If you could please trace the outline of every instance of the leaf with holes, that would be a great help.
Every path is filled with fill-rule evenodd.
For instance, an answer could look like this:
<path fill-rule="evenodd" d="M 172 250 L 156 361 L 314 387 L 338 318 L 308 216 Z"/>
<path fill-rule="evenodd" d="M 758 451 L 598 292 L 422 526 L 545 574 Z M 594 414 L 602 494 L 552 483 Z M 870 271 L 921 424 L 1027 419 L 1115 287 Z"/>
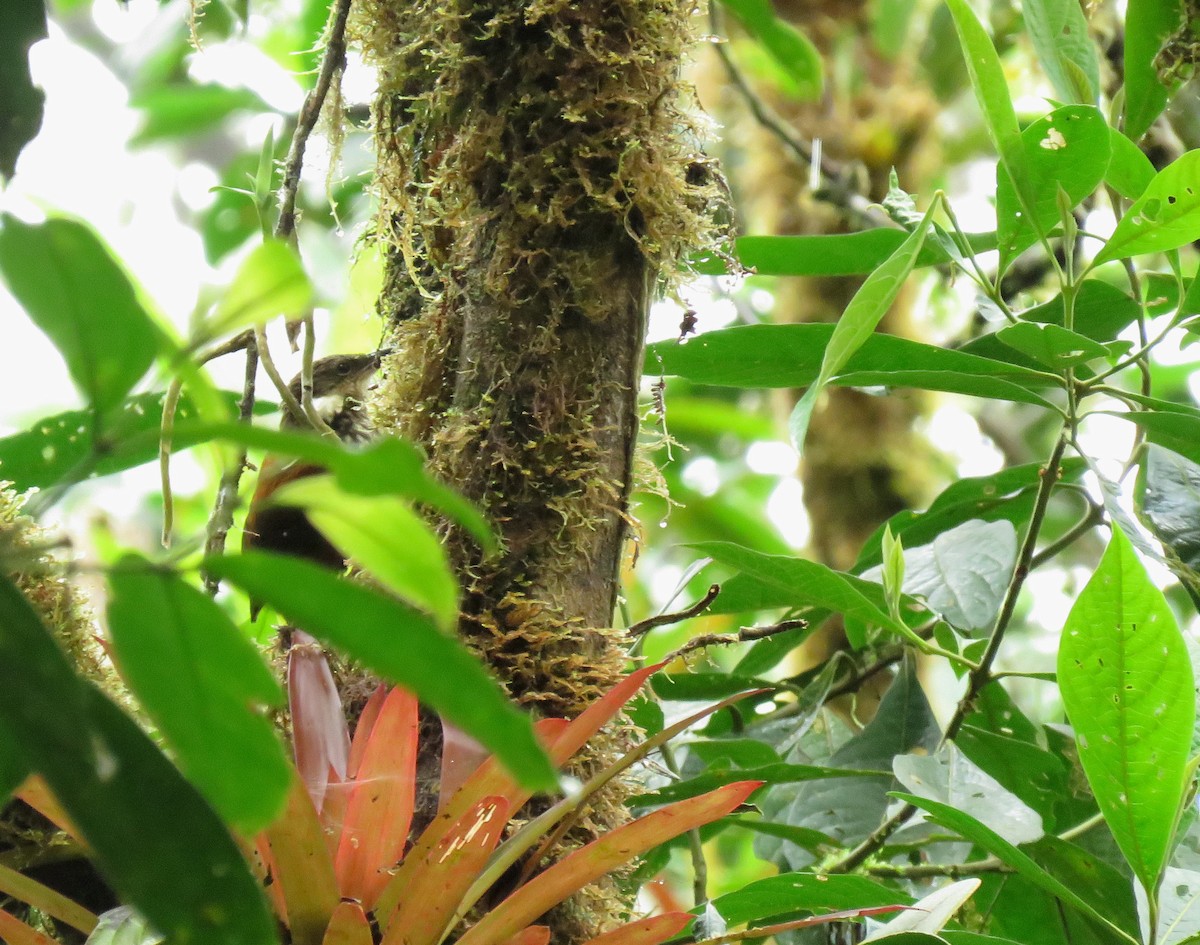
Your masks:
<path fill-rule="evenodd" d="M 1104 247 L 1094 260 L 1096 265 L 1117 259 L 1150 253 L 1163 252 L 1180 247 L 1200 238 L 1200 150 L 1193 150 L 1185 153 L 1158 173 L 1122 218 Z"/>

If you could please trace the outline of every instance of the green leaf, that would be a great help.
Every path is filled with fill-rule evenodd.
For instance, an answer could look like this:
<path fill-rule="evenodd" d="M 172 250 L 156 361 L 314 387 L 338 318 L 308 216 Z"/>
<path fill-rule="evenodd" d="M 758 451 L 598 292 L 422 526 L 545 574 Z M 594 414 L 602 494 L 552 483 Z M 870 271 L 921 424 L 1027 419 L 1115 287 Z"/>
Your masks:
<path fill-rule="evenodd" d="M 109 475 L 150 462 L 158 456 L 163 400 L 161 392 L 134 395 L 109 415 L 107 428 L 99 440 L 91 424 L 92 416 L 89 411 L 71 411 L 44 418 L 27 430 L 0 439 L 0 479 L 11 482 L 18 491 L 47 487 L 88 477 Z M 176 428 L 172 443 L 176 452 L 211 438 L 194 433 L 185 425 Z M 178 420 L 195 419 L 197 409 L 186 394 L 179 403 L 176 414 Z M 223 391 L 222 398 L 231 410 L 235 408 L 239 395 Z M 263 414 L 275 410 L 271 404 L 259 403 L 255 413 Z"/>
<path fill-rule="evenodd" d="M 144 87 L 131 97 L 130 105 L 145 112 L 143 123 L 130 142 L 133 146 L 141 146 L 163 139 L 173 139 L 197 134 L 215 126 L 224 119 L 238 112 L 264 113 L 273 111 L 260 96 L 245 88 L 232 88 L 214 83 L 198 84 L 187 81 Z"/>
<path fill-rule="evenodd" d="M 997 168 L 996 197 L 997 230 L 1002 272 L 1022 252 L 1058 226 L 1063 218 L 1059 195 L 1060 189 L 1066 193 L 1068 202 L 1072 208 L 1093 192 L 1103 179 L 1109 165 L 1111 150 L 1109 129 L 1098 109 L 1087 105 L 1073 105 L 1059 108 L 1030 124 L 1019 137 L 1026 177 L 1022 182 L 1024 197 L 1019 197 L 1004 167 Z M 1078 13 L 1077 0 L 1062 0 L 1074 4 Z"/>
<path fill-rule="evenodd" d="M 275 923 L 239 849 L 207 803 L 130 719 L 91 686 L 78 678 L 26 600 L 7 578 L 0 574 L 0 718 L 11 728 L 25 762 L 42 775 L 92 850 L 101 869 L 121 898 L 135 906 L 176 945 L 262 945 L 277 941 Z"/>
<path fill-rule="evenodd" d="M 1138 945 L 1137 940 L 1117 927 L 1070 888 L 1037 864 L 1032 858 L 969 815 L 941 802 L 915 795 L 897 792 L 892 795 L 926 811 L 927 818 L 957 833 L 988 851 L 1034 885 L 1104 926 L 1132 945 Z"/>
<path fill-rule="evenodd" d="M 1200 150 L 1193 150 L 1185 153 L 1158 173 L 1121 219 L 1112 235 L 1095 259 L 1095 265 L 1121 258 L 1176 249 L 1200 238 Z"/>
<path fill-rule="evenodd" d="M 722 0 L 723 4 L 734 14 L 750 34 L 761 43 L 798 86 L 803 101 L 819 100 L 823 89 L 823 66 L 819 52 L 811 41 L 790 24 L 776 16 L 770 0 Z"/>
<path fill-rule="evenodd" d="M 244 261 L 204 329 L 204 338 L 215 338 L 242 328 L 266 322 L 278 316 L 294 318 L 303 314 L 312 304 L 313 288 L 296 251 L 282 240 L 268 239 L 254 249 Z"/>
<path fill-rule="evenodd" d="M 1123 197 L 1132 201 L 1140 197 L 1156 174 L 1156 168 L 1140 147 L 1116 129 L 1110 128 L 1111 157 L 1106 179 Z"/>
<path fill-rule="evenodd" d="M 42 125 L 45 93 L 33 84 L 28 62 L 29 49 L 37 41 L 47 36 L 46 10 L 43 0 L 26 0 L 0 5 L 0 117 L 0 178 L 12 179 L 21 150 L 36 136 Z"/>
<path fill-rule="evenodd" d="M 752 325 L 709 332 L 687 342 L 660 342 L 649 346 L 645 363 L 646 373 L 682 376 L 697 383 L 744 388 L 802 387 L 812 384 L 818 375 L 824 352 L 835 329 L 829 325 Z M 843 366 L 843 373 L 831 381 L 838 385 L 912 387 L 1048 406 L 1048 402 L 1033 391 L 1059 386 L 1059 379 L 1054 374 L 874 332 Z"/>
<path fill-rule="evenodd" d="M 983 113 L 989 136 L 999 156 L 1001 167 L 1015 189 L 1017 204 L 1028 216 L 1038 204 L 1037 195 L 1032 188 L 1032 177 L 1026 166 L 1026 152 L 1000 60 L 992 42 L 967 0 L 947 0 L 947 6 L 952 14 L 973 90 Z"/>
<path fill-rule="evenodd" d="M 30 768 L 19 752 L 17 738 L 0 716 L 0 807 L 4 806 L 12 794 L 21 784 L 30 773 Z"/>
<path fill-rule="evenodd" d="M 759 275 L 778 276 L 807 275 L 866 275 L 878 268 L 899 249 L 907 236 L 903 230 L 886 227 L 843 234 L 776 236 L 751 235 L 739 237 L 735 244 L 736 257 L 742 265 Z M 946 264 L 950 259 L 938 244 L 927 244 L 916 259 L 915 267 L 923 267 Z M 724 260 L 716 257 L 704 257 L 692 261 L 696 271 L 708 275 L 729 274 L 729 268 Z M 995 233 L 967 235 L 968 242 L 975 251 L 982 252 L 996 247 Z"/>
<path fill-rule="evenodd" d="M 1142 137 L 1165 107 L 1168 97 L 1168 90 L 1161 81 L 1155 61 L 1160 51 L 1170 36 L 1183 23 L 1184 5 L 1180 0 L 1128 0 L 1124 25 L 1124 84 L 1125 102 L 1123 132 L 1135 142 Z"/>
<path fill-rule="evenodd" d="M 1105 346 L 1083 334 L 1052 324 L 1042 325 L 1023 321 L 996 332 L 996 340 L 1022 353 L 1053 370 L 1081 366 L 1094 359 L 1108 357 L 1109 351 Z"/>
<path fill-rule="evenodd" d="M 530 719 L 509 702 L 479 662 L 458 641 L 440 631 L 431 620 L 390 597 L 350 581 L 308 561 L 258 553 L 207 559 L 209 570 L 243 588 L 251 597 L 264 601 L 300 627 L 414 693 L 434 711 L 484 744 L 522 783 L 538 789 L 552 789 L 558 783 L 546 755 L 534 737 Z"/>
<path fill-rule="evenodd" d="M 1022 801 L 976 765 L 953 745 L 949 744 L 932 755 L 910 754 L 898 755 L 893 761 L 893 768 L 897 778 L 907 789 L 920 796 L 934 799 L 951 806 L 975 818 L 1009 842 L 1016 844 L 1032 842 L 1044 834 L 1042 818 Z"/>
<path fill-rule="evenodd" d="M 834 375 L 838 374 L 852 356 L 874 332 L 880 321 L 888 311 L 913 268 L 941 200 L 936 195 L 922 221 L 891 258 L 867 277 L 839 318 L 825 349 L 818 375 L 792 411 L 789 421 L 789 434 L 798 451 L 802 451 L 810 419 L 823 388 Z"/>
<path fill-rule="evenodd" d="M 760 924 L 765 920 L 797 912 L 820 913 L 837 910 L 867 908 L 912 902 L 912 897 L 862 876 L 792 872 L 749 883 L 738 890 L 715 898 L 712 905 L 731 927 L 751 922 Z"/>
<path fill-rule="evenodd" d="M 258 652 L 213 600 L 172 573 L 132 554 L 123 559 L 110 573 L 108 627 L 115 658 L 123 676 L 179 758 L 182 768 L 226 820 L 248 835 L 267 825 L 280 811 L 293 774 L 272 722 L 260 709 L 282 704 L 283 692 Z"/>
<path fill-rule="evenodd" d="M 1153 585 L 1129 541 L 1116 527 L 1111 541 L 1096 571 L 1070 611 L 1061 640 L 1057 674 L 1065 707 L 1076 733 L 1081 761 L 1104 817 L 1128 863 L 1147 890 L 1154 890 L 1169 856 L 1185 787 L 1185 774 L 1195 716 L 1195 686 L 1187 651 L 1171 610 L 1161 592 Z"/>
<path fill-rule="evenodd" d="M 1140 306 L 1133 298 L 1110 284 L 1094 279 L 1088 279 L 1080 284 L 1074 307 L 1074 331 L 1100 343 L 1112 342 L 1125 327 L 1133 322 L 1140 314 Z M 1061 293 L 1049 301 L 1019 313 L 1022 321 L 1054 325 L 1061 328 L 1064 324 L 1065 312 L 1064 302 Z M 964 349 L 975 351 L 974 346 L 968 345 Z"/>
<path fill-rule="evenodd" d="M 97 414 L 104 414 L 119 404 L 148 370 L 160 348 L 159 331 L 140 302 L 129 279 L 92 230 L 77 221 L 55 218 L 33 226 L 6 214 L 0 217 L 0 271 L 17 301 L 63 355 L 74 383 Z"/>
<path fill-rule="evenodd" d="M 862 777 L 878 778 L 888 773 L 880 771 L 832 768 L 810 765 L 795 765 L 779 762 L 768 765 L 733 768 L 727 767 L 710 767 L 701 775 L 674 783 L 651 793 L 638 795 L 626 802 L 635 807 L 657 806 L 705 793 L 723 785 L 743 780 L 763 781 L 772 785 L 810 781 L 831 778 Z"/>
<path fill-rule="evenodd" d="M 1200 412 L 1194 407 L 1146 398 L 1134 397 L 1138 401 L 1155 408 L 1114 415 L 1136 424 L 1146 430 L 1150 441 L 1165 447 L 1200 465 Z"/>
<path fill-rule="evenodd" d="M 427 523 L 402 500 L 392 496 L 359 496 L 338 490 L 330 476 L 303 478 L 287 484 L 271 498 L 277 504 L 305 507 L 311 522 L 346 556 L 362 567 L 387 588 L 418 608 L 429 611 L 446 631 L 453 629 L 458 613 L 458 587 L 443 545 Z"/>
<path fill-rule="evenodd" d="M 1094 42 L 1089 34 L 1087 21 L 1077 0 L 1026 0 L 1021 8 L 1039 60 L 1051 82 L 1059 99 L 1085 105 L 1095 105 L 1099 89 L 1099 71 Z"/>

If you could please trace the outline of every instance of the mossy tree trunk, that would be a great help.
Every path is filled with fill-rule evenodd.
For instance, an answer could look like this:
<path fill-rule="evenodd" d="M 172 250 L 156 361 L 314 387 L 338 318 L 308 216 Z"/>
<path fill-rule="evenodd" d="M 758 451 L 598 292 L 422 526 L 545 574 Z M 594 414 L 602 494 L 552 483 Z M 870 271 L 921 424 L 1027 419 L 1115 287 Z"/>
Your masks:
<path fill-rule="evenodd" d="M 690 131 L 679 107 L 678 70 L 689 33 L 690 3 L 658 0 L 365 0 L 357 15 L 358 39 L 381 76 L 375 112 L 381 214 L 378 234 L 387 255 L 381 308 L 398 354 L 390 361 L 379 412 L 383 424 L 424 444 L 439 475 L 485 509 L 503 539 L 504 553 L 486 560 L 467 537 L 452 530 L 445 536 L 464 587 L 460 633 L 485 657 L 516 699 L 541 716 L 574 716 L 611 685 L 624 667 L 621 639 L 611 628 L 625 539 L 645 322 L 653 292 L 676 271 L 679 256 L 699 242 L 715 188 L 680 136 Z M 609 886 L 579 900 L 554 920 L 555 943 L 581 942 L 610 924 L 625 906 Z M 593 809 L 575 843 L 621 822 L 621 797 L 617 790 Z M 582 765 L 600 765 L 622 748 L 625 736 L 613 732 Z"/>

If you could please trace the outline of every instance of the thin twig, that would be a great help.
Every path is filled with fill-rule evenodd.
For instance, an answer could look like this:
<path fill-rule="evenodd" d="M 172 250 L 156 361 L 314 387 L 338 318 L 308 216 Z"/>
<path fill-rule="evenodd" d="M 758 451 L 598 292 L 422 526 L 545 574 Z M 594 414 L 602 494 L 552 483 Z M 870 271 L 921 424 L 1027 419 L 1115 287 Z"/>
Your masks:
<path fill-rule="evenodd" d="M 720 584 L 712 584 L 702 599 L 685 610 L 661 614 L 638 622 L 629 627 L 626 632 L 629 637 L 639 637 L 658 627 L 677 623 L 697 616 L 704 612 L 718 596 L 721 590 Z"/>
<path fill-rule="evenodd" d="M 283 403 L 283 408 L 290 413 L 295 420 L 302 425 L 308 422 L 306 414 L 300 402 L 291 391 L 279 372 L 271 355 L 264 327 L 260 325 L 255 327 L 255 336 L 258 355 L 263 367 L 276 389 Z"/>
<path fill-rule="evenodd" d="M 335 76 L 345 68 L 346 60 L 345 30 L 352 0 L 337 0 L 331 12 L 326 45 L 316 83 L 308 94 L 298 115 L 297 122 L 284 168 L 284 174 L 280 192 L 280 209 L 274 232 L 277 238 L 288 239 L 294 234 L 296 222 L 296 203 L 307 142 L 319 118 Z"/>
<path fill-rule="evenodd" d="M 897 879 L 920 879 L 938 877 L 946 877 L 955 880 L 984 873 L 1011 872 L 1012 868 L 994 856 L 982 860 L 958 864 L 915 864 L 906 866 L 887 864 L 872 864 L 863 870 L 869 875 Z"/>
<path fill-rule="evenodd" d="M 170 462 L 175 415 L 182 390 L 182 379 L 176 376 L 169 386 L 163 401 L 160 429 L 159 454 L 159 467 L 163 506 L 163 518 L 161 540 L 163 547 L 170 547 L 173 524 L 173 496 L 170 478 Z"/>
<path fill-rule="evenodd" d="M 1036 569 L 1055 557 L 1064 550 L 1103 521 L 1104 513 L 1103 506 L 1094 502 L 1088 498 L 1088 510 L 1080 521 L 1059 538 L 1034 555 L 1030 562 L 1031 571 Z"/>
<path fill-rule="evenodd" d="M 729 645 L 758 640 L 790 630 L 808 627 L 807 621 L 800 619 L 794 619 L 763 627 L 744 627 L 735 633 L 721 633 L 702 634 L 692 638 L 686 643 L 663 658 L 665 662 L 669 663 L 695 650 L 715 645 Z"/>

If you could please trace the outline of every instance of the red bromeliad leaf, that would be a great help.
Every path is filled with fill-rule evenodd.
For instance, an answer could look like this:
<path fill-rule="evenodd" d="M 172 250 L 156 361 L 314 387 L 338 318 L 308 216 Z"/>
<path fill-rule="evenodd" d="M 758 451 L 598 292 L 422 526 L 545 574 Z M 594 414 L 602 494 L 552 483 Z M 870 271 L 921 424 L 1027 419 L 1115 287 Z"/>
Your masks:
<path fill-rule="evenodd" d="M 616 829 L 570 854 L 525 884 L 480 920 L 459 940 L 458 945 L 497 945 L 590 882 L 646 851 L 687 831 L 719 819 L 732 811 L 764 782 L 759 781 L 734 782 L 705 794 L 675 803 Z"/>
<path fill-rule="evenodd" d="M 321 945 L 374 945 L 369 921 L 361 906 L 356 902 L 344 901 L 339 903 L 330 920 Z"/>
<path fill-rule="evenodd" d="M 7 912 L 0 910 L 0 940 L 11 945 L 59 945 L 52 938 L 32 928 Z"/>
<path fill-rule="evenodd" d="M 503 945 L 548 945 L 550 938 L 550 929 L 545 926 L 530 926 L 506 941 Z"/>
<path fill-rule="evenodd" d="M 446 720 L 442 718 L 442 753 L 439 786 L 439 809 L 444 808 L 448 801 L 489 756 L 488 750 L 479 742 Z"/>
<path fill-rule="evenodd" d="M 409 865 L 424 862 L 430 852 L 456 831 L 458 823 L 486 799 L 504 798 L 510 810 L 515 810 L 529 798 L 530 794 L 518 785 L 493 756 L 483 763 L 423 832 L 407 855 L 399 870 L 381 894 L 376 905 L 376 918 L 385 930 L 390 917 L 413 878 Z M 542 744 L 548 747 L 568 723 L 560 719 L 546 719 L 535 723 L 535 732 Z"/>
<path fill-rule="evenodd" d="M 695 917 L 691 913 L 681 912 L 671 912 L 629 923 L 589 941 L 586 945 L 658 945 L 682 931 Z"/>
<path fill-rule="evenodd" d="M 381 684 L 372 693 L 360 714 L 350 748 L 347 768 L 349 777 L 353 778 L 356 774 L 360 765 L 372 730 L 388 693 L 387 687 Z"/>
<path fill-rule="evenodd" d="M 284 813 L 262 833 L 267 842 L 264 858 L 271 865 L 276 884 L 281 888 L 293 945 L 320 945 L 331 916 L 338 903 L 338 893 L 332 857 L 311 799 L 305 788 L 297 779 L 289 792 Z"/>
<path fill-rule="evenodd" d="M 252 869 L 266 893 L 277 916 L 285 926 L 289 925 L 285 898 L 280 883 L 268 880 L 279 875 L 279 869 L 264 830 L 258 834 L 254 843 L 254 852 L 257 856 L 257 863 L 251 860 Z"/>
<path fill-rule="evenodd" d="M 511 809 L 504 797 L 488 797 L 481 801 L 459 820 L 434 849 L 420 858 L 409 855 L 392 880 L 388 893 L 398 888 L 402 894 L 398 907 L 388 916 L 378 909 L 376 919 L 386 931 L 381 945 L 430 945 L 439 941 L 462 899 L 495 848 L 508 821 Z"/>
<path fill-rule="evenodd" d="M 13 795 L 23 801 L 78 842 L 83 842 L 81 834 L 71 822 L 44 780 L 39 775 L 31 775 Z"/>
<path fill-rule="evenodd" d="M 358 899 L 369 911 L 391 877 L 383 871 L 398 863 L 404 851 L 414 810 L 418 725 L 417 699 L 403 689 L 395 688 L 387 697 L 372 728 L 349 800 L 335 862 L 342 897 Z"/>
<path fill-rule="evenodd" d="M 641 688 L 648 678 L 664 666 L 664 661 L 633 672 L 624 677 L 611 689 L 568 724 L 566 728 L 550 747 L 551 758 L 556 766 L 562 766 L 592 738 L 601 728 L 617 715 L 620 710 Z"/>
<path fill-rule="evenodd" d="M 315 639 L 301 631 L 295 631 L 293 643 L 288 653 L 287 676 L 289 706 L 292 718 L 294 751 L 297 768 L 318 812 L 323 808 L 330 769 L 335 770 L 340 780 L 346 777 L 350 744 L 341 700 L 323 651 Z"/>

